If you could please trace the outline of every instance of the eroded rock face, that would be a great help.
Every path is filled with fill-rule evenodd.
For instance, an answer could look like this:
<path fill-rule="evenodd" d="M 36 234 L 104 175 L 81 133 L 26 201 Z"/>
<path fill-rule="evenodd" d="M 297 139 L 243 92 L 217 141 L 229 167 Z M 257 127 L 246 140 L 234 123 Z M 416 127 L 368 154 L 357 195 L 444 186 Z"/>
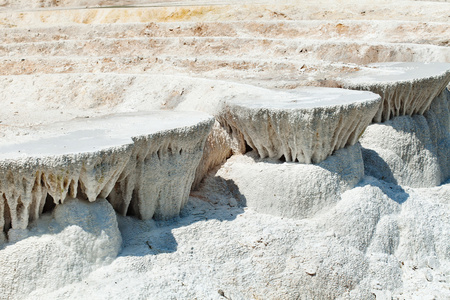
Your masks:
<path fill-rule="evenodd" d="M 253 151 L 249 154 L 232 156 L 215 175 L 226 180 L 232 189 L 236 189 L 236 194 L 240 195 L 240 201 L 259 212 L 292 218 L 300 219 L 310 217 L 322 209 L 338 201 L 343 192 L 354 187 L 362 178 L 364 174 L 364 168 L 359 143 L 337 151 L 331 156 L 322 162 L 316 165 L 311 164 L 283 163 L 279 161 L 267 159 L 260 159 Z"/>
<path fill-rule="evenodd" d="M 422 115 L 396 117 L 381 124 L 373 124 L 368 127 L 361 139 L 366 174 L 392 183 L 413 187 L 432 187 L 440 184 L 449 178 L 450 134 L 449 128 L 448 91 L 444 90 L 433 102 L 429 111 Z"/>
<path fill-rule="evenodd" d="M 104 198 L 108 197 L 114 208 L 121 214 L 126 214 L 131 204 L 132 213 L 142 218 L 170 218 L 178 214 L 181 208 L 187 200 L 197 166 L 202 156 L 204 144 L 213 123 L 213 118 L 204 113 L 192 112 L 159 112 L 154 112 L 113 115 L 100 118 L 59 123 L 42 128 L 27 141 L 25 136 L 11 144 L 3 144 L 0 148 L 0 183 L 1 203 L 0 225 L 17 229 L 25 229 L 30 221 L 37 219 L 42 212 L 47 194 L 51 196 L 55 204 L 63 203 L 67 196 L 85 198 L 92 202 L 99 197 Z"/>
<path fill-rule="evenodd" d="M 399 116 L 418 114 L 423 114 L 429 107 L 433 99 L 441 93 L 450 81 L 450 64 L 446 63 L 382 63 L 369 65 L 369 69 L 358 71 L 342 79 L 343 86 L 346 88 L 371 91 L 382 96 L 382 104 L 373 119 L 375 123 L 384 122 L 394 117 Z"/>
<path fill-rule="evenodd" d="M 218 121 L 215 121 L 214 125 L 206 141 L 202 158 L 196 171 L 195 178 L 193 185 L 194 190 L 198 188 L 202 180 L 210 170 L 223 163 L 232 155 L 245 153 L 245 143 L 241 134 L 232 130 L 231 128 L 222 126 Z"/>
<path fill-rule="evenodd" d="M 377 111 L 380 104 L 380 97 L 372 93 L 326 88 L 301 88 L 290 94 L 284 93 L 275 98 L 264 98 L 228 101 L 223 122 L 235 130 L 242 133 L 246 143 L 252 148 L 257 151 L 260 157 L 279 159 L 283 157 L 287 161 L 306 163 L 320 163 L 335 151 L 344 147 L 355 144 Z"/>

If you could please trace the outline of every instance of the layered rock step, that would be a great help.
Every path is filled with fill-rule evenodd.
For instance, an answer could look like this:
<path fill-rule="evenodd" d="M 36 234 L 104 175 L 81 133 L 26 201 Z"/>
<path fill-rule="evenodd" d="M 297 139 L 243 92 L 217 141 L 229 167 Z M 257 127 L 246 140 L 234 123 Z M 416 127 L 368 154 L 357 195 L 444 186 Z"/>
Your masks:
<path fill-rule="evenodd" d="M 186 56 L 200 57 L 214 55 L 218 57 L 223 56 L 230 56 L 251 58 L 282 57 L 288 57 L 292 59 L 307 60 L 318 60 L 338 62 L 364 64 L 378 62 L 407 61 L 450 61 L 450 51 L 449 47 L 400 43 L 378 43 L 347 40 L 282 39 L 260 38 L 221 37 L 163 37 L 157 38 L 106 39 L 102 38 L 91 40 L 71 40 L 9 44 L 1 45 L 0 50 L 0 55 L 10 57 L 27 55 L 32 56 L 38 55 L 51 56 L 129 56 L 150 57 L 158 55 L 173 55 L 182 54 Z"/>
<path fill-rule="evenodd" d="M 157 56 L 148 57 L 121 57 L 117 56 L 109 57 L 100 56 L 96 57 L 44 57 L 38 56 L 30 57 L 24 56 L 20 57 L 0 58 L 1 75 L 45 74 L 82 73 L 151 73 L 188 75 L 214 79 L 225 79 L 270 88 L 293 88 L 306 85 L 336 87 L 340 85 L 336 80 L 343 72 L 353 72 L 360 69 L 358 65 L 351 64 L 328 63 L 317 61 L 300 61 L 285 59 L 253 59 L 226 57 L 186 57 L 181 55 L 171 56 Z"/>
<path fill-rule="evenodd" d="M 180 37 L 233 37 L 278 39 L 283 38 L 296 39 L 294 38 L 324 40 L 354 40 L 370 42 L 427 44 L 441 46 L 448 46 L 450 25 L 445 22 L 417 22 L 405 21 L 389 22 L 377 20 L 366 21 L 356 20 L 342 20 L 338 21 L 320 20 L 301 20 L 289 21 L 285 20 L 267 21 L 255 21 L 242 21 L 220 22 L 216 21 L 200 22 L 166 22 L 107 24 L 89 24 L 55 25 L 43 27 L 21 28 L 0 28 L 0 36 L 3 44 L 73 40 L 90 40 L 98 38 L 118 39 L 135 38 Z"/>
<path fill-rule="evenodd" d="M 345 75 L 340 81 L 345 88 L 371 91 L 382 96 L 382 104 L 374 117 L 373 122 L 384 122 L 394 117 L 399 116 L 418 114 L 423 114 L 429 107 L 433 99 L 441 93 L 450 81 L 450 63 L 408 63 L 381 63 L 368 65 L 368 68 Z"/>
<path fill-rule="evenodd" d="M 49 194 L 56 205 L 62 203 L 67 197 L 85 198 L 91 202 L 99 198 L 108 198 L 115 209 L 122 214 L 130 213 L 144 219 L 155 218 L 165 219 L 176 216 L 187 200 L 198 164 L 202 156 L 205 141 L 214 119 L 205 113 L 190 112 L 156 111 L 158 112 L 129 113 L 55 123 L 35 129 L 32 135 L 22 135 L 11 141 L 2 143 L 0 147 L 0 187 L 1 199 L 0 226 L 4 228 L 25 229 L 30 221 L 37 219 L 42 211 Z"/>
<path fill-rule="evenodd" d="M 355 144 L 378 110 L 381 100 L 380 96 L 373 93 L 339 89 L 310 87 L 308 88 L 300 88 L 291 93 L 282 93 L 264 98 L 252 98 L 231 100 L 227 102 L 226 109 L 222 122 L 236 131 L 242 133 L 245 142 L 263 158 L 271 158 L 303 163 L 320 163 L 335 151 L 344 147 Z"/>
<path fill-rule="evenodd" d="M 235 98 L 262 97 L 280 92 L 239 83 L 183 76 L 152 74 L 128 74 L 106 73 L 95 74 L 85 73 L 69 74 L 44 74 L 9 76 L 0 76 L 0 99 L 5 104 L 0 113 L 0 119 L 2 126 L 0 133 L 4 138 L 14 137 L 16 133 L 7 131 L 10 127 L 18 129 L 33 125 L 45 124 L 77 117 L 94 116 L 102 115 L 106 113 L 119 113 L 137 111 L 162 110 L 173 110 L 186 111 L 199 110 L 214 115 L 218 115 L 225 101 Z M 39 115 L 35 113 L 37 105 L 43 110 Z"/>
<path fill-rule="evenodd" d="M 449 90 L 445 90 L 432 101 L 429 109 L 423 115 L 399 116 L 385 122 L 369 125 L 360 141 L 363 148 L 362 152 L 364 160 L 365 174 L 394 184 L 419 188 L 437 186 L 450 178 L 450 96 Z"/>
<path fill-rule="evenodd" d="M 318 9 L 318 4 L 307 1 L 296 2 L 294 6 L 287 1 L 283 1 L 276 5 L 272 3 L 265 5 L 260 2 L 254 3 L 248 3 L 237 5 L 236 2 L 228 1 L 224 3 L 234 3 L 235 5 L 214 5 L 197 2 L 197 6 L 170 5 L 166 3 L 163 7 L 121 7 L 82 9 L 67 9 L 25 10 L 15 10 L 7 9 L 0 12 L 0 23 L 6 27 L 25 27 L 58 23 L 59 24 L 73 24 L 151 22 L 204 21 L 269 20 L 342 20 L 346 19 L 367 20 L 405 20 L 425 22 L 448 22 L 448 16 L 446 3 L 431 3 L 404 1 L 395 4 L 396 10 L 392 9 L 392 1 L 377 2 L 369 1 L 361 1 L 357 3 L 339 3 L 330 0 L 319 3 L 327 10 Z M 412 15 L 410 11 L 416 12 Z"/>

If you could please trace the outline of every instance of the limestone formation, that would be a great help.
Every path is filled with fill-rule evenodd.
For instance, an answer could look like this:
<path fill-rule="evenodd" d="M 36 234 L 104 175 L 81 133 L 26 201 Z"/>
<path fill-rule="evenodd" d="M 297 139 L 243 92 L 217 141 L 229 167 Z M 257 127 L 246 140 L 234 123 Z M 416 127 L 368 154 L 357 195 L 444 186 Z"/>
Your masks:
<path fill-rule="evenodd" d="M 30 221 L 37 219 L 42 212 L 48 193 L 56 204 L 63 203 L 67 196 L 85 198 L 92 202 L 99 197 L 104 198 L 108 197 L 114 208 L 121 214 L 132 213 L 144 219 L 155 217 L 164 219 L 176 216 L 187 200 L 197 166 L 201 158 L 205 141 L 214 120 L 204 113 L 194 112 L 159 112 L 134 113 L 57 123 L 42 128 L 31 137 L 23 135 L 20 140 L 10 144 L 2 144 L 0 148 L 0 172 L 1 212 L 0 226 L 8 228 L 10 224 L 13 229 L 25 229 Z"/>
<path fill-rule="evenodd" d="M 223 118 L 225 123 L 237 131 L 242 133 L 247 144 L 256 151 L 263 158 L 272 158 L 303 163 L 320 163 L 335 151 L 344 147 L 355 144 L 373 117 L 380 104 L 380 97 L 372 93 L 326 88 L 301 88 L 290 94 L 281 94 L 271 97 L 229 101 Z"/>
<path fill-rule="evenodd" d="M 450 64 L 446 63 L 409 63 L 381 63 L 369 65 L 369 69 L 358 71 L 346 76 L 342 80 L 343 86 L 346 88 L 371 91 L 380 94 L 382 98 L 382 104 L 372 122 L 384 122 L 394 117 L 399 116 L 418 114 L 423 114 L 429 107 L 433 99 L 443 91 L 450 81 Z"/>
<path fill-rule="evenodd" d="M 450 104 L 447 91 L 431 102 L 448 81 L 450 46 L 449 1 L 336 0 L 207 0 L 0 0 L 0 265 L 0 299 L 404 299 L 450 299 L 450 181 Z M 341 88 L 342 98 L 325 89 L 313 96 L 322 102 L 311 102 L 299 86 Z M 366 101 L 349 101 L 352 94 L 371 95 Z"/>
<path fill-rule="evenodd" d="M 215 176 L 226 180 L 230 186 L 238 191 L 240 203 L 256 210 L 257 212 L 298 219 L 310 217 L 322 209 L 337 202 L 343 192 L 354 187 L 364 176 L 364 168 L 361 153 L 360 145 L 356 144 L 339 150 L 333 155 L 318 164 L 282 163 L 278 161 L 267 159 L 260 159 L 254 151 L 249 154 L 232 156 L 220 169 Z"/>
<path fill-rule="evenodd" d="M 36 228 L 30 230 L 12 229 L 8 232 L 10 242 L 14 242 L 0 252 L 0 270 L 3 278 L 0 283 L 0 298 L 5 299 L 27 298 L 33 290 L 40 289 L 48 293 L 63 286 L 83 279 L 91 272 L 96 269 L 109 264 L 115 259 L 121 248 L 122 238 L 117 223 L 116 214 L 110 204 L 104 199 L 98 199 L 92 203 L 76 199 L 68 198 L 63 205 L 58 205 L 53 212 L 53 218 L 42 218 L 37 221 L 37 225 L 44 226 L 52 229 L 45 235 Z M 47 275 L 36 276 L 37 270 L 45 270 Z M 15 284 L 11 284 L 17 278 L 22 278 Z M 27 254 L 25 260 L 22 255 L 24 250 Z M 23 281 L 31 281 L 25 285 Z M 48 274 L 54 274 L 53 278 Z"/>

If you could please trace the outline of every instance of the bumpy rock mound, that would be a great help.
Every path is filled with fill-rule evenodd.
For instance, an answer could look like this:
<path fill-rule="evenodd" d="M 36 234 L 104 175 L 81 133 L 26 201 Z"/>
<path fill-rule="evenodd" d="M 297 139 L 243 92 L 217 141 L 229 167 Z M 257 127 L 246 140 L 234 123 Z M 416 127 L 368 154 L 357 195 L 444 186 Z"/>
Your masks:
<path fill-rule="evenodd" d="M 282 163 L 278 161 L 266 159 L 260 159 L 256 153 L 251 153 L 244 156 L 238 155 L 234 156 L 227 161 L 215 175 L 224 179 L 229 183 L 231 189 L 238 189 L 240 202 L 260 212 L 280 216 L 300 219 L 312 216 L 320 210 L 338 201 L 342 193 L 354 187 L 364 176 L 364 168 L 359 143 L 337 151 L 332 155 L 317 165 L 292 163 Z"/>
<path fill-rule="evenodd" d="M 257 151 L 262 158 L 268 157 L 278 159 L 282 157 L 287 161 L 296 161 L 302 163 L 319 163 L 335 151 L 349 145 L 355 144 L 360 136 L 372 119 L 380 104 L 380 97 L 372 93 L 359 92 L 340 89 L 322 88 L 301 88 L 290 94 L 282 94 L 275 98 L 265 98 L 228 101 L 224 123 L 242 133 L 245 140 L 250 147 Z"/>
<path fill-rule="evenodd" d="M 94 202 L 97 197 L 104 198 L 108 196 L 115 209 L 122 214 L 127 213 L 130 205 L 133 213 L 144 219 L 153 217 L 168 218 L 175 216 L 187 200 L 196 169 L 201 157 L 205 141 L 214 120 L 204 113 L 194 112 L 159 112 L 154 112 L 114 115 L 93 119 L 77 120 L 69 122 L 53 124 L 30 137 L 22 135 L 21 140 L 1 146 L 0 162 L 1 226 L 12 224 L 12 228 L 23 229 L 27 227 L 28 221 L 36 219 L 42 211 L 48 193 L 56 204 L 63 203 L 67 195 L 74 198 L 80 196 Z"/>
<path fill-rule="evenodd" d="M 102 162 L 75 154 L 64 155 L 46 167 L 56 169 L 29 179 L 39 184 L 34 191 L 22 172 L 6 178 L 34 195 L 49 194 L 47 204 L 60 196 L 64 203 L 56 206 L 52 219 L 46 214 L 27 228 L 8 230 L 9 243 L 0 250 L 0 297 L 11 299 L 125 298 L 180 299 L 298 299 L 391 299 L 450 299 L 449 280 L 450 185 L 415 189 L 403 185 L 421 180 L 432 186 L 450 174 L 448 101 L 427 108 L 423 100 L 442 88 L 444 78 L 434 74 L 424 79 L 413 72 L 418 84 L 404 83 L 401 78 L 386 87 L 390 117 L 410 107 L 425 105 L 410 116 L 393 117 L 381 131 L 369 125 L 363 151 L 367 175 L 363 177 L 363 162 L 358 144 L 340 149 L 318 164 L 284 163 L 274 158 L 261 159 L 255 152 L 234 156 L 215 172 L 221 176 L 208 176 L 193 194 L 180 217 L 167 222 L 118 216 L 123 242 L 120 257 L 115 260 L 120 242 L 112 204 L 120 213 L 151 214 L 154 207 L 150 202 L 148 211 L 141 208 L 158 193 L 148 181 L 166 182 L 163 177 L 175 179 L 161 187 L 161 195 L 180 194 L 185 174 L 191 172 L 168 162 L 191 160 L 199 151 L 182 156 L 194 147 L 187 136 L 172 134 L 181 141 L 168 145 L 162 136 L 128 142 Z M 225 161 L 230 155 L 247 151 L 242 132 L 226 123 L 221 109 L 228 100 L 280 98 L 282 93 L 232 83 L 239 82 L 268 88 L 293 89 L 302 86 L 342 87 L 346 74 L 362 71 L 379 77 L 382 67 L 365 64 L 385 62 L 442 62 L 450 60 L 448 4 L 428 1 L 288 0 L 212 0 L 200 3 L 196 0 L 179 2 L 150 0 L 0 0 L 0 75 L 1 94 L 0 135 L 3 144 L 10 138 L 32 143 L 31 126 L 69 120 L 73 118 L 156 109 L 201 110 L 217 117 L 195 176 L 198 182 L 210 168 Z M 388 150 L 391 156 L 381 157 L 396 177 L 390 182 L 378 174 L 384 167 L 367 159 L 369 151 Z M 42 137 L 53 142 L 62 130 L 51 129 Z M 214 82 L 193 77 L 181 79 L 172 74 L 227 80 Z M 62 199 L 62 193 L 72 196 L 72 188 L 82 200 Z M 147 139 L 161 145 L 160 152 L 148 145 Z M 79 169 L 78 158 L 93 164 Z M 13 209 L 24 218 L 22 202 Z M 6 220 L 11 219 L 10 210 L 4 198 Z M 66 192 L 64 178 L 73 179 Z M 325 135 L 317 140 L 325 143 L 331 139 Z M 112 188 L 106 200 L 98 198 Z M 237 199 L 251 207 L 239 207 Z M 72 165 L 69 174 L 61 170 Z M 86 131 L 82 137 L 96 136 Z M 77 125 L 79 131 L 91 129 Z"/>
<path fill-rule="evenodd" d="M 47 293 L 63 286 L 80 280 L 94 270 L 111 262 L 120 251 L 122 239 L 118 226 L 115 212 L 109 203 L 103 199 L 99 199 L 95 202 L 91 203 L 77 199 L 67 199 L 63 205 L 58 205 L 53 212 L 53 219 L 48 216 L 37 221 L 29 232 L 13 229 L 9 231 L 10 241 L 16 241 L 0 251 L 0 270 L 3 278 L 0 283 L 0 294 L 2 299 L 13 298 L 24 298 L 36 289 Z M 46 270 L 38 276 L 38 270 Z M 26 252 L 26 259 L 22 256 Z"/>

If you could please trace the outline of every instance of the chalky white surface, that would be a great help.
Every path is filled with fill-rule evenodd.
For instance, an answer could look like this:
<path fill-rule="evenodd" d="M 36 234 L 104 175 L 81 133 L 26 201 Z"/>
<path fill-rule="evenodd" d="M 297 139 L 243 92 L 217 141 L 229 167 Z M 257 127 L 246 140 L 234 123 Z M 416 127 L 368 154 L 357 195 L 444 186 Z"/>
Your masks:
<path fill-rule="evenodd" d="M 37 290 L 45 293 L 49 293 L 70 283 L 81 280 L 96 269 L 109 264 L 115 259 L 121 248 L 122 238 L 118 226 L 115 212 L 109 203 L 103 198 L 91 203 L 75 199 L 67 199 L 63 205 L 58 205 L 51 215 L 46 215 L 36 223 L 34 227 L 29 230 L 17 229 L 11 229 L 9 233 L 10 243 L 0 250 L 0 272 L 2 276 L 0 283 L 0 299 L 17 299 L 26 297 L 29 293 Z"/>
<path fill-rule="evenodd" d="M 430 187 L 438 185 L 450 178 L 450 115 L 449 111 L 450 95 L 449 90 L 445 90 L 431 102 L 430 110 L 423 115 L 405 116 L 396 117 L 381 124 L 373 124 L 368 127 L 361 139 L 363 150 L 364 163 L 367 174 L 392 183 L 414 187 Z"/>
<path fill-rule="evenodd" d="M 57 290 L 36 290 L 28 295 L 28 299 L 96 298 L 100 299 L 141 298 L 166 299 L 171 297 L 184 299 L 193 298 L 223 299 L 219 292 L 232 299 L 297 297 L 301 295 L 313 298 L 369 299 L 375 294 L 389 294 L 397 298 L 421 298 L 433 295 L 439 299 L 449 298 L 449 271 L 448 233 L 450 221 L 449 209 L 450 183 L 435 188 L 421 189 L 401 188 L 368 177 L 357 187 L 346 192 L 336 204 L 316 216 L 301 220 L 295 220 L 257 213 L 250 209 L 236 206 L 236 200 L 231 191 L 222 184 L 206 187 L 202 194 L 208 201 L 192 197 L 179 219 L 172 221 L 141 221 L 128 217 L 117 217 L 123 240 L 123 247 L 117 258 L 109 265 L 98 268 L 80 280 L 73 280 Z M 50 281 L 62 281 L 57 275 L 46 270 L 28 269 L 26 262 L 18 265 L 39 276 L 41 271 L 47 273 Z M 21 241 L 21 248 L 34 240 L 29 238 Z M 1 266 L 2 273 L 10 271 L 6 264 Z M 53 252 L 39 254 L 44 258 L 50 257 Z M 35 225 L 42 230 L 48 230 L 46 225 Z M 16 256 L 26 255 L 17 250 Z"/>
<path fill-rule="evenodd" d="M 117 217 L 123 241 L 121 250 L 114 260 L 118 232 L 110 216 L 111 209 L 91 208 L 109 219 L 93 222 L 92 227 L 104 232 L 114 242 L 91 248 L 95 241 L 109 241 L 101 236 L 86 233 L 89 226 L 57 225 L 48 215 L 31 225 L 30 230 L 10 230 L 12 241 L 0 250 L 2 285 L 11 299 L 195 299 L 281 299 L 285 298 L 374 299 L 449 299 L 450 282 L 449 233 L 450 182 L 431 188 L 408 188 L 365 177 L 359 186 L 345 192 L 340 200 L 316 215 L 302 220 L 296 220 L 258 213 L 248 208 L 238 207 L 238 190 L 232 189 L 233 181 L 209 180 L 196 197 L 191 197 L 180 218 L 170 221 L 141 221 L 128 217 Z M 309 22 L 325 21 L 314 34 L 321 40 L 342 40 L 339 57 L 331 47 L 309 44 L 312 49 L 325 52 L 300 55 L 326 55 L 361 63 L 392 61 L 443 61 L 449 50 L 448 3 L 431 1 L 368 1 L 296 0 L 286 7 L 277 5 L 289 1 L 270 1 L 269 6 L 215 6 L 183 14 L 187 7 L 160 8 L 153 16 L 150 9 L 45 9 L 37 11 L 10 11 L 3 6 L 11 4 L 32 7 L 55 5 L 70 6 L 93 5 L 100 2 L 83 0 L 45 1 L 1 0 L 0 26 L 5 30 L 17 26 L 19 43 L 24 36 L 39 42 L 50 36 L 55 39 L 74 39 L 86 36 L 78 32 L 80 26 L 95 38 L 102 38 L 111 33 L 108 26 L 95 28 L 93 24 L 116 22 L 119 35 L 131 34 L 118 23 L 135 22 L 150 26 L 142 34 L 150 33 L 159 23 L 148 24 L 172 14 L 165 27 L 177 34 L 179 24 L 186 16 L 203 35 L 208 27 L 231 33 L 230 27 L 214 23 L 218 20 L 252 22 L 248 37 L 259 31 L 262 38 L 270 33 L 258 20 L 274 22 L 273 38 L 291 38 L 292 31 L 286 24 L 291 19 Z M 153 93 L 142 88 L 159 83 L 142 78 L 112 76 L 104 82 L 83 76 L 64 87 L 68 79 L 58 80 L 58 76 L 38 79 L 36 98 L 18 96 L 33 88 L 33 81 L 19 80 L 12 84 L 7 97 L 1 97 L 0 126 L 2 139 L 30 133 L 28 126 L 108 113 L 179 107 L 215 111 L 216 95 L 229 95 L 232 85 L 204 85 L 196 78 L 189 87 L 170 78 L 164 81 L 164 88 Z M 163 56 L 146 58 L 136 56 L 122 57 L 119 50 L 114 57 L 29 57 L 17 47 L 17 52 L 0 59 L 0 67 L 8 74 L 83 72 L 88 73 L 110 72 L 141 73 L 164 72 L 257 83 L 265 86 L 290 88 L 305 84 L 336 84 L 336 72 L 328 73 L 329 63 L 300 61 L 284 56 L 283 49 L 263 48 L 262 53 L 250 53 L 259 59 L 249 59 L 239 54 L 219 60 L 212 55 L 204 57 Z M 218 144 L 225 153 L 210 158 L 213 165 L 232 153 L 227 135 L 209 144 Z M 428 121 L 432 142 L 442 138 L 442 123 Z M 337 63 L 338 69 L 357 70 L 361 65 Z M 116 103 L 114 99 L 122 99 L 123 92 L 135 101 Z M 201 100 L 195 106 L 184 100 L 188 95 Z M 109 252 L 107 259 L 91 263 L 104 251 Z M 441 106 L 424 114 L 426 118 L 428 113 L 439 114 Z M 77 95 L 64 93 L 67 89 L 80 91 Z M 79 257 L 71 255 L 74 250 L 83 249 Z M 67 24 L 69 31 L 59 30 L 60 24 Z M 64 234 L 55 233 L 54 229 L 64 227 Z M 79 84 L 84 80 L 92 80 L 95 84 Z M 132 1 L 114 1 L 118 6 Z M 8 85 L 7 79 L 1 81 L 2 88 Z M 127 93 L 133 80 L 138 83 Z M 447 154 L 442 144 L 441 157 Z M 249 95 L 255 95 L 255 90 L 247 90 Z M 59 247 L 62 242 L 73 246 Z M 65 201 L 57 210 L 70 203 Z M 356 27 L 359 21 L 366 27 Z M 33 262 L 44 262 L 37 267 Z M 40 30 L 53 23 L 57 25 Z M 249 174 L 244 171 L 241 180 Z M 24 101 L 14 101 L 14 96 Z"/>
<path fill-rule="evenodd" d="M 264 159 L 259 158 L 257 153 L 249 153 L 243 156 L 237 155 L 230 158 L 215 175 L 218 179 L 230 182 L 230 188 L 239 191 L 238 200 L 242 203 L 258 212 L 290 218 L 300 219 L 310 217 L 319 211 L 336 203 L 345 191 L 353 188 L 364 176 L 364 167 L 359 143 L 336 151 L 333 155 L 318 164 L 282 163 L 276 160 Z M 243 173 L 249 174 L 244 178 Z"/>

